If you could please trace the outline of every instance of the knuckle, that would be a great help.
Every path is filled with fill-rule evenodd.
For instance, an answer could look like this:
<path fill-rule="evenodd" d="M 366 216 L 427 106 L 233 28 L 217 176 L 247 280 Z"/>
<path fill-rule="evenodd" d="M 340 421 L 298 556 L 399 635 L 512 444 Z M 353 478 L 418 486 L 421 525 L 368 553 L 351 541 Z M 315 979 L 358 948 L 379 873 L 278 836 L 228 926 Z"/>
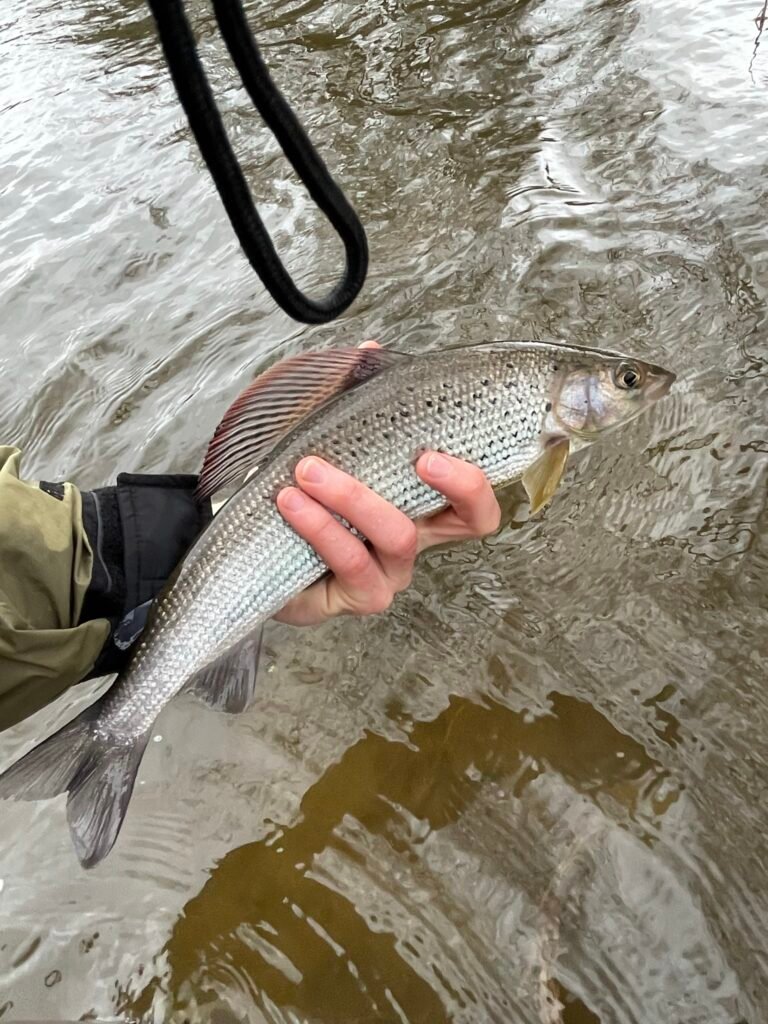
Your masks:
<path fill-rule="evenodd" d="M 467 526 L 470 532 L 470 536 L 482 538 L 494 533 L 498 530 L 501 522 L 501 511 L 497 502 L 482 511 L 481 513 L 467 520 Z"/>
<path fill-rule="evenodd" d="M 362 484 L 354 478 L 344 474 L 339 487 L 339 495 L 345 503 L 353 506 L 357 504 L 363 496 L 364 488 Z"/>
<path fill-rule="evenodd" d="M 484 473 L 478 468 L 473 466 L 468 469 L 466 476 L 465 495 L 468 500 L 477 500 L 485 493 L 488 486 L 488 482 Z"/>
<path fill-rule="evenodd" d="M 499 528 L 501 523 L 501 509 L 496 501 L 493 506 L 489 511 L 487 518 L 484 524 L 483 536 L 496 532 Z"/>
<path fill-rule="evenodd" d="M 325 509 L 318 507 L 314 512 L 313 520 L 311 523 L 312 543 L 318 543 L 323 544 L 332 540 L 336 526 L 336 522 L 330 514 Z"/>
<path fill-rule="evenodd" d="M 392 554 L 405 561 L 414 561 L 417 554 L 418 544 L 418 533 L 415 523 L 406 517 L 403 517 L 403 521 L 393 542 L 392 547 Z"/>
<path fill-rule="evenodd" d="M 361 543 L 356 541 L 345 555 L 343 573 L 351 577 L 359 577 L 365 575 L 370 566 L 371 560 L 370 554 L 366 548 Z"/>
<path fill-rule="evenodd" d="M 413 573 L 410 571 L 402 574 L 398 577 L 395 586 L 395 591 L 400 592 L 405 590 L 411 585 L 413 577 Z"/>

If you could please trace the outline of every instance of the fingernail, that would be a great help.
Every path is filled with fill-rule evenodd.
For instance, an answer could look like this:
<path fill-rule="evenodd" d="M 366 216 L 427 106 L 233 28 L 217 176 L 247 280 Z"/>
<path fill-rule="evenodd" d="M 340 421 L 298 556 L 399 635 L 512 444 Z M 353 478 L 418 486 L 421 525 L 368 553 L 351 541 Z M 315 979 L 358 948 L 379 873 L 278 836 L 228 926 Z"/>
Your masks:
<path fill-rule="evenodd" d="M 440 454 L 433 453 L 428 456 L 426 467 L 427 471 L 431 476 L 439 478 L 447 477 L 450 473 L 452 468 L 449 460 Z"/>
<path fill-rule="evenodd" d="M 326 476 L 324 466 L 316 459 L 310 458 L 304 460 L 300 465 L 298 471 L 300 476 L 305 480 L 312 483 L 322 483 Z"/>
<path fill-rule="evenodd" d="M 285 509 L 292 512 L 298 512 L 305 504 L 305 498 L 299 490 L 294 488 L 284 490 L 281 502 Z"/>

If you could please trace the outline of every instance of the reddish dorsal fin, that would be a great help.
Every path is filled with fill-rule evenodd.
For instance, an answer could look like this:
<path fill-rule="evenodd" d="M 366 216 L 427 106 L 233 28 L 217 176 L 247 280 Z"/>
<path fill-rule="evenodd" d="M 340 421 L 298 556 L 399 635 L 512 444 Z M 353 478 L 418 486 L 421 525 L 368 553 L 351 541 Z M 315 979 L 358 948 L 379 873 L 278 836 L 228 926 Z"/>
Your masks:
<path fill-rule="evenodd" d="M 246 388 L 225 413 L 208 446 L 196 493 L 202 499 L 242 480 L 299 422 L 344 392 L 371 378 L 406 356 L 381 348 L 337 348 L 303 353 L 279 362 L 260 375 Z"/>

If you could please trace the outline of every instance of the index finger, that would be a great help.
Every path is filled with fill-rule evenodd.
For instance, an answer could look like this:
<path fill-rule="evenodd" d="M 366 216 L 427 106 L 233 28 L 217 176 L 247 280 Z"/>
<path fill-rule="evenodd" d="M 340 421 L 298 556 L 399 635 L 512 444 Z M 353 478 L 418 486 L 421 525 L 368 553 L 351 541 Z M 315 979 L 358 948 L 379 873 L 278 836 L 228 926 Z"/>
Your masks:
<path fill-rule="evenodd" d="M 484 473 L 478 467 L 446 454 L 435 452 L 426 452 L 417 460 L 416 471 L 423 481 L 446 497 L 457 516 L 472 533 L 480 537 L 493 532 L 499 528 L 501 513 L 499 505 L 490 483 Z"/>
<path fill-rule="evenodd" d="M 387 568 L 398 575 L 413 563 L 416 552 L 416 528 L 412 521 L 395 507 L 355 478 L 317 457 L 311 456 L 301 460 L 296 467 L 295 476 L 300 488 L 331 511 L 336 513 L 361 532 L 371 543 Z"/>

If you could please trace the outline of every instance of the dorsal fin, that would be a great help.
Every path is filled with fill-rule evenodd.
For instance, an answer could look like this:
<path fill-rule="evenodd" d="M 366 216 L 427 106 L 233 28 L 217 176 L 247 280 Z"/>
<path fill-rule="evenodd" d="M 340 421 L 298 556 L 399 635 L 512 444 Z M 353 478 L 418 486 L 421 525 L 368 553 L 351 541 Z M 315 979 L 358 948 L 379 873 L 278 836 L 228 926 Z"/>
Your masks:
<path fill-rule="evenodd" d="M 203 499 L 244 478 L 299 422 L 344 392 L 367 380 L 407 356 L 381 348 L 335 348 L 308 352 L 278 362 L 256 378 L 230 406 L 215 431 L 206 453 L 196 493 L 198 498 Z"/>

